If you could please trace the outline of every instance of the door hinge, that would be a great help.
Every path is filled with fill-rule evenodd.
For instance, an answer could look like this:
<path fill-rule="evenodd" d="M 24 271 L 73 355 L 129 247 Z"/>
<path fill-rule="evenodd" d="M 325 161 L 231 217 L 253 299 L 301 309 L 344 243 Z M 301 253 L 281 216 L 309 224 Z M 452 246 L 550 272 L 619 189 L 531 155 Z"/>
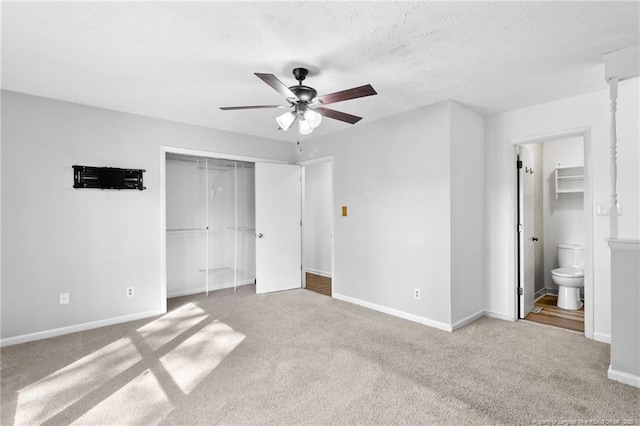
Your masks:
<path fill-rule="evenodd" d="M 523 232 L 523 226 L 522 224 L 518 224 L 518 232 L 521 233 Z"/>
<path fill-rule="evenodd" d="M 523 162 L 520 160 L 518 160 L 517 163 L 517 169 L 521 169 L 523 166 Z"/>
<path fill-rule="evenodd" d="M 522 297 L 523 293 L 523 289 L 521 286 L 519 289 L 519 295 L 521 295 Z"/>

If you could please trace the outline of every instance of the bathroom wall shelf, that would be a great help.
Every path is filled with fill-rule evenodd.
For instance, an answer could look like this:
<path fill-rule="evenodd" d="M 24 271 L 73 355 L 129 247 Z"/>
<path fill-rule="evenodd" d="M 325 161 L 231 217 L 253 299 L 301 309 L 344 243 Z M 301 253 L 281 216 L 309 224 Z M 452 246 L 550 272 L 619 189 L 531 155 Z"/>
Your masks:
<path fill-rule="evenodd" d="M 177 232 L 197 232 L 204 231 L 207 229 L 205 228 L 178 228 L 176 229 L 166 229 L 166 232 L 172 233 Z"/>
<path fill-rule="evenodd" d="M 576 194 L 584 193 L 584 166 L 576 166 L 574 167 L 557 167 L 555 170 L 555 195 L 558 200 L 561 195 Z"/>

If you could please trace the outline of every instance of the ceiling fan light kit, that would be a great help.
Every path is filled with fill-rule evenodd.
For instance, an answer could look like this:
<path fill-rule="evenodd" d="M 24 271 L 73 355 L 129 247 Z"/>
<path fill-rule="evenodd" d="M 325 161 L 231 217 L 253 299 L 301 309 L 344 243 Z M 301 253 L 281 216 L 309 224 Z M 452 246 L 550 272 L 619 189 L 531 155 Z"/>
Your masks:
<path fill-rule="evenodd" d="M 313 132 L 313 128 L 309 123 L 307 120 L 301 119 L 299 123 L 299 133 L 303 135 L 307 135 Z"/>
<path fill-rule="evenodd" d="M 297 115 L 293 112 L 287 112 L 275 118 L 277 123 L 278 123 L 280 129 L 287 131 L 295 121 L 297 119 Z"/>
<path fill-rule="evenodd" d="M 305 121 L 309 122 L 310 126 L 313 128 L 315 128 L 319 126 L 322 120 L 322 115 L 310 109 L 306 109 L 308 110 L 303 114 Z"/>
<path fill-rule="evenodd" d="M 294 68 L 293 74 L 299 85 L 288 87 L 272 74 L 255 73 L 255 75 L 269 85 L 286 99 L 289 105 L 268 105 L 223 107 L 219 109 L 226 110 L 265 109 L 274 108 L 290 108 L 294 109 L 275 118 L 280 130 L 288 130 L 297 119 L 299 125 L 299 133 L 305 135 L 312 133 L 314 129 L 320 125 L 323 116 L 352 124 L 357 122 L 363 118 L 324 107 L 324 105 L 377 94 L 370 84 L 325 95 L 318 96 L 314 88 L 301 84 L 308 74 L 308 70 L 304 68 Z"/>

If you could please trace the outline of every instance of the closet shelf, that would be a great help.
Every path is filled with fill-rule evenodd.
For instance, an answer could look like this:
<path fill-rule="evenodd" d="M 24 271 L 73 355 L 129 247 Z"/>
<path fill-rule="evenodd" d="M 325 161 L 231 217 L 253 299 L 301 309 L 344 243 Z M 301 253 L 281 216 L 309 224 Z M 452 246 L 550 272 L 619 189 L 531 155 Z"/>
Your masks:
<path fill-rule="evenodd" d="M 574 190 L 558 190 L 557 189 L 556 194 L 575 193 L 582 193 L 585 191 L 581 189 L 576 189 Z"/>
<path fill-rule="evenodd" d="M 582 175 L 578 175 L 562 176 L 560 175 L 556 178 L 559 180 L 583 180 L 584 178 L 584 176 Z"/>

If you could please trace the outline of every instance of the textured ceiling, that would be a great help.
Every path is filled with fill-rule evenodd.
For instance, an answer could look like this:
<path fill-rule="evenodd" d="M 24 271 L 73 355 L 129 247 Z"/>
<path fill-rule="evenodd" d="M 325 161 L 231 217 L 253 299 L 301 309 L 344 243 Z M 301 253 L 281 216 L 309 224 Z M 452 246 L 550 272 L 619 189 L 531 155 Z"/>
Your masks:
<path fill-rule="evenodd" d="M 364 117 L 364 123 L 451 98 L 485 115 L 597 90 L 604 87 L 601 54 L 640 43 L 640 2 L 621 2 L 214 2 L 142 2 L 2 3 L 2 88 L 10 90 L 165 119 L 296 142 L 296 131 L 276 131 L 275 117 L 281 110 L 221 111 L 218 106 L 282 103 L 280 95 L 252 74 L 258 72 L 275 74 L 288 86 L 296 83 L 290 71 L 301 64 L 312 71 L 305 82 L 323 94 L 371 83 L 379 95 L 331 105 L 335 109 Z M 351 125 L 326 118 L 310 137 L 342 130 Z"/>

